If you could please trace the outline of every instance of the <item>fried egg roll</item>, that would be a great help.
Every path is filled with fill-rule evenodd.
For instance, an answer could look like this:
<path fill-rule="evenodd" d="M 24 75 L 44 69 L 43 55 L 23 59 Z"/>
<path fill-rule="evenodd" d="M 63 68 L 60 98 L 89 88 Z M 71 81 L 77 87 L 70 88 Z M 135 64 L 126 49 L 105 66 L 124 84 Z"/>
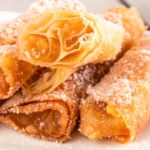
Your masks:
<path fill-rule="evenodd" d="M 16 54 L 17 56 L 17 46 L 15 45 L 3 45 L 5 46 L 0 46 L 0 99 L 2 100 L 10 97 L 26 82 L 32 75 L 34 71 L 34 67 L 30 64 L 21 60 L 18 60 Z"/>
<path fill-rule="evenodd" d="M 102 16 L 107 20 L 117 24 L 123 27 L 125 32 L 124 37 L 124 39 L 122 45 L 122 50 L 125 51 L 131 48 L 143 35 L 145 30 L 146 30 L 146 25 L 145 27 L 144 22 L 140 15 L 136 9 L 137 8 L 127 8 L 123 6 L 119 7 L 110 8 L 103 13 Z"/>
<path fill-rule="evenodd" d="M 150 38 L 143 38 L 130 50 L 126 52 L 126 54 L 117 62 L 113 66 L 108 74 L 102 79 L 100 83 L 93 87 L 87 89 L 87 94 L 89 95 L 86 99 L 82 101 L 80 109 L 80 118 L 81 116 L 80 125 L 80 129 L 81 133 L 91 139 L 110 138 L 122 143 L 123 143 L 135 140 L 136 133 L 142 129 L 148 121 L 150 117 L 150 98 L 149 100 L 150 94 Z"/>
<path fill-rule="evenodd" d="M 19 59 L 29 62 L 36 66 L 51 68 L 55 72 L 49 80 L 51 84 L 48 88 L 52 91 L 62 83 L 73 73 L 81 66 L 92 63 L 93 64 L 97 63 L 101 63 L 108 60 L 114 59 L 120 51 L 124 33 L 122 28 L 112 23 L 107 21 L 102 18 L 95 16 L 85 12 L 80 12 L 65 10 L 51 10 L 53 11 L 46 12 L 33 19 L 33 20 L 25 25 L 21 31 L 18 38 Z M 58 75 L 60 80 L 56 80 L 56 79 Z"/>
<path fill-rule="evenodd" d="M 52 9 L 63 9 L 70 10 L 85 11 L 85 9 L 83 5 L 77 0 L 57 0 L 38 0 L 38 1 L 31 4 L 27 11 L 24 13 L 23 13 L 11 21 L 4 23 L 0 25 L 0 45 L 11 44 L 15 44 L 20 30 L 24 25 L 26 23 L 30 21 L 36 16 Z"/>
<path fill-rule="evenodd" d="M 107 63 L 103 65 L 99 64 L 95 65 L 88 65 L 81 67 L 79 71 L 78 71 L 71 76 L 70 75 L 69 79 L 59 86 L 56 90 L 52 92 L 46 91 L 42 93 L 31 95 L 33 94 L 29 94 L 22 90 L 18 92 L 11 98 L 7 100 L 3 104 L 0 109 L 0 122 L 5 124 L 23 133 L 25 133 L 34 137 L 46 140 L 54 141 L 63 142 L 70 139 L 70 134 L 74 127 L 75 126 L 77 117 L 78 117 L 79 103 L 81 99 L 86 97 L 86 90 L 88 86 L 97 84 L 100 78 L 107 72 L 109 67 Z M 44 79 L 44 74 L 43 77 Z"/>

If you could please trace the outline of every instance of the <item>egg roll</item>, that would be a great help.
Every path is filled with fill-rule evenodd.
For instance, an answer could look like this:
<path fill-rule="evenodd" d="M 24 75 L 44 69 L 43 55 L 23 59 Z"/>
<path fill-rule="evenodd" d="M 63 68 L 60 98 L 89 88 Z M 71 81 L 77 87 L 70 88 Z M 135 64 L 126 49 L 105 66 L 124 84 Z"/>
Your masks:
<path fill-rule="evenodd" d="M 148 121 L 150 117 L 150 98 L 149 100 L 150 94 L 150 38 L 143 38 L 130 50 L 126 52 L 126 54 L 117 62 L 113 66 L 108 74 L 102 79 L 100 83 L 93 87 L 87 89 L 88 98 L 82 100 L 80 110 L 80 132 L 84 135 L 90 139 L 110 138 L 118 142 L 124 143 L 133 141 L 135 139 L 136 135 L 145 125 Z"/>
<path fill-rule="evenodd" d="M 122 50 L 125 51 L 131 48 L 139 39 L 143 37 L 144 31 L 145 31 L 147 27 L 144 24 L 144 22 L 140 15 L 136 9 L 137 8 L 127 8 L 123 6 L 119 6 L 121 7 L 115 7 L 107 9 L 102 15 L 102 17 L 109 21 L 110 21 L 119 25 L 123 27 L 125 32 L 124 37 L 124 39 L 122 45 Z"/>
<path fill-rule="evenodd" d="M 32 21 L 26 24 L 20 32 L 18 39 L 19 59 L 23 60 L 37 66 L 50 68 L 56 73 L 48 80 L 51 84 L 48 88 L 52 91 L 62 83 L 73 73 L 81 66 L 91 63 L 93 64 L 97 63 L 101 63 L 108 60 L 114 59 L 120 51 L 124 33 L 122 28 L 99 17 L 90 14 L 85 12 L 80 12 L 65 10 L 51 10 L 53 11 L 46 12 L 33 19 Z M 52 78 L 57 78 L 58 75 L 60 80 L 55 80 Z"/>
<path fill-rule="evenodd" d="M 29 94 L 22 90 L 18 91 L 13 97 L 7 100 L 1 105 L 0 110 L 0 122 L 5 124 L 21 132 L 37 138 L 53 141 L 63 142 L 70 139 L 70 134 L 74 127 L 75 126 L 77 117 L 78 117 L 79 103 L 81 99 L 86 97 L 86 90 L 88 86 L 92 86 L 99 82 L 99 79 L 107 72 L 109 65 L 106 63 L 102 65 L 101 64 L 93 65 L 87 65 L 82 67 L 76 72 L 71 76 L 62 84 L 55 90 L 52 92 L 46 91 L 42 93 L 36 94 Z M 44 79 L 44 74 L 43 77 Z"/>
<path fill-rule="evenodd" d="M 20 30 L 24 25 L 26 23 L 30 21 L 36 16 L 52 9 L 61 9 L 72 10 L 81 11 L 85 11 L 85 9 L 82 3 L 81 3 L 77 0 L 42 0 L 38 0 L 38 1 L 31 4 L 27 11 L 19 15 L 19 16 L 12 20 L 8 22 L 4 23 L 0 25 L 0 45 L 11 44 L 15 44 Z"/>
<path fill-rule="evenodd" d="M 0 46 L 0 100 L 6 99 L 12 96 L 27 80 L 31 77 L 34 72 L 34 67 L 30 64 L 21 60 L 18 60 L 17 57 L 17 46 L 15 45 L 3 45 L 5 46 Z"/>

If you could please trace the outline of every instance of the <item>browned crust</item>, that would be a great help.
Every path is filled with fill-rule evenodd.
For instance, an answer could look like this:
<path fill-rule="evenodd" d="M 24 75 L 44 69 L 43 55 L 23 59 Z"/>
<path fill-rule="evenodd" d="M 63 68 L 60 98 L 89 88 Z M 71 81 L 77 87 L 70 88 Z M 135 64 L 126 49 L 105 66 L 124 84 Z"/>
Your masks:
<path fill-rule="evenodd" d="M 0 71 L 1 81 L 0 90 L 1 94 L 0 95 L 0 99 L 2 99 L 2 100 L 10 97 L 28 80 L 31 76 L 33 73 L 35 68 L 30 64 L 21 60 L 18 60 L 16 55 L 17 51 L 17 47 L 14 45 L 7 45 L 3 46 L 0 46 Z"/>
<path fill-rule="evenodd" d="M 106 104 L 111 105 L 111 108 L 115 108 L 115 112 L 113 115 L 117 117 L 116 112 L 123 120 L 126 128 L 130 130 L 129 135 L 124 137 L 124 132 L 122 137 L 121 135 L 114 137 L 111 133 L 109 136 L 117 141 L 122 142 L 127 142 L 132 141 L 135 137 L 136 133 L 143 128 L 148 121 L 150 117 L 150 103 L 149 99 L 150 95 L 150 38 L 143 38 L 130 50 L 113 66 L 108 74 L 102 79 L 100 83 L 93 87 L 88 89 L 87 93 L 89 94 L 89 97 L 82 103 L 81 108 L 81 115 L 82 113 L 81 120 L 82 120 L 80 126 L 81 126 L 81 132 L 85 135 L 89 137 L 94 132 L 87 131 L 82 128 L 84 126 L 84 118 L 87 114 L 83 113 L 84 111 L 85 105 L 90 105 L 91 109 L 95 110 L 95 102 L 98 108 L 102 102 Z M 90 124 L 86 124 L 87 129 L 89 125 Z M 111 123 L 106 125 L 111 126 Z M 85 101 L 91 101 L 89 103 Z M 82 110 L 83 107 L 83 112 Z M 97 116 L 92 116 L 95 117 Z"/>

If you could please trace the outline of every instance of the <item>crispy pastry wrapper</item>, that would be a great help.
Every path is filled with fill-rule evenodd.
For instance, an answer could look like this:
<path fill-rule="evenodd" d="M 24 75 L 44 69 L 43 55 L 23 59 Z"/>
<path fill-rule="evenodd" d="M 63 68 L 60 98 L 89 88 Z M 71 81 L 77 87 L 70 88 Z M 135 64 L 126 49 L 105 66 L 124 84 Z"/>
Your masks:
<path fill-rule="evenodd" d="M 81 67 L 79 71 L 70 76 L 69 79 L 59 86 L 55 91 L 51 92 L 45 92 L 33 95 L 20 91 L 16 93 L 13 97 L 7 100 L 3 104 L 0 109 L 0 122 L 5 124 L 19 131 L 27 134 L 37 138 L 53 141 L 63 142 L 70 139 L 70 134 L 74 127 L 78 116 L 79 105 L 80 99 L 86 97 L 86 90 L 89 85 L 94 85 L 99 82 L 99 81 L 109 69 L 109 64 L 105 63 L 105 64 L 92 65 L 88 65 Z"/>
<path fill-rule="evenodd" d="M 85 12 L 81 12 L 61 10 L 51 10 L 53 11 L 46 12 L 33 19 L 33 20 L 25 25 L 21 31 L 18 38 L 19 58 L 25 61 L 30 62 L 34 65 L 38 65 L 42 67 L 59 68 L 68 67 L 72 68 L 81 66 L 90 63 L 105 62 L 103 61 L 109 60 L 115 57 L 118 53 L 120 51 L 124 33 L 122 28 L 116 25 L 101 18 Z"/>
<path fill-rule="evenodd" d="M 53 9 L 63 9 L 70 10 L 85 11 L 85 9 L 82 3 L 81 3 L 77 0 L 42 0 L 38 0 L 38 1 L 33 3 L 26 12 L 20 15 L 16 18 L 13 20 L 8 22 L 1 25 L 0 26 L 0 45 L 11 44 L 15 44 L 18 36 L 18 34 L 20 30 L 24 25 L 26 23 L 30 21 L 36 16 L 40 14 L 50 10 Z"/>
<path fill-rule="evenodd" d="M 81 117 L 80 124 L 80 129 L 81 133 L 91 139 L 97 139 L 105 137 L 111 138 L 119 142 L 123 143 L 131 141 L 135 138 L 136 133 L 143 128 L 148 121 L 150 116 L 150 99 L 149 101 L 150 93 L 150 38 L 146 38 L 139 41 L 136 46 L 135 46 L 125 54 L 123 58 L 122 58 L 112 67 L 110 72 L 102 79 L 100 83 L 95 86 L 88 89 L 87 92 L 89 95 L 86 99 L 82 101 L 80 109 L 81 112 L 80 117 Z"/>
<path fill-rule="evenodd" d="M 34 71 L 34 67 L 30 64 L 21 60 L 18 60 L 16 54 L 17 56 L 17 46 L 15 45 L 3 45 L 5 46 L 0 46 L 0 99 L 2 100 L 11 97 L 26 81 L 30 78 Z"/>
<path fill-rule="evenodd" d="M 126 51 L 127 50 L 131 48 L 143 35 L 145 30 L 146 30 L 146 25 L 145 27 L 144 22 L 140 15 L 136 9 L 137 8 L 127 8 L 123 6 L 119 7 L 110 8 L 103 13 L 102 16 L 104 18 L 107 20 L 117 24 L 123 27 L 125 31 L 124 38 L 122 45 L 122 50 Z"/>
<path fill-rule="evenodd" d="M 81 66 L 91 63 L 101 63 L 107 60 L 114 59 L 120 51 L 123 38 L 123 29 L 120 27 L 99 17 L 83 12 L 70 11 L 62 10 L 51 10 L 53 11 L 46 12 L 33 19 L 32 22 L 27 23 L 23 28 L 20 33 L 18 39 L 19 59 L 29 62 L 34 65 L 38 66 L 51 68 L 55 73 L 51 76 L 49 90 L 51 91 L 53 90 L 62 83 L 74 72 Z M 60 80 L 53 80 L 59 77 Z M 30 91 L 30 88 L 27 90 Z"/>

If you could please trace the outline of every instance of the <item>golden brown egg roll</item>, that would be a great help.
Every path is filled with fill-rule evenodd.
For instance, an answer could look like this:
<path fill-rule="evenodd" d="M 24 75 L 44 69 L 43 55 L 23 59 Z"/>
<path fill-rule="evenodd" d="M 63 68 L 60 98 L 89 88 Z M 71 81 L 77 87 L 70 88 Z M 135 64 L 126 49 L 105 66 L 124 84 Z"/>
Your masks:
<path fill-rule="evenodd" d="M 52 84 L 48 88 L 52 91 L 62 83 L 74 72 L 81 66 L 91 63 L 101 63 L 107 60 L 110 60 L 116 57 L 116 56 L 120 51 L 124 33 L 122 28 L 99 17 L 89 14 L 85 12 L 80 12 L 65 10 L 51 10 L 53 11 L 46 12 L 33 19 L 33 20 L 25 25 L 22 29 L 19 35 L 18 39 L 19 59 L 29 62 L 33 65 L 43 67 L 47 67 L 52 69 L 54 73 L 48 81 Z M 55 79 L 59 77 L 59 81 Z"/>
<path fill-rule="evenodd" d="M 79 105 L 80 99 L 87 97 L 86 96 L 86 90 L 88 86 L 97 84 L 100 78 L 108 71 L 109 66 L 106 63 L 102 65 L 101 64 L 93 65 L 88 65 L 81 67 L 79 71 L 78 71 L 71 76 L 70 75 L 69 79 L 59 86 L 55 91 L 51 92 L 46 91 L 42 93 L 36 94 L 35 95 L 29 94 L 22 90 L 18 92 L 11 98 L 7 100 L 3 104 L 0 109 L 0 122 L 5 124 L 15 129 L 32 136 L 38 138 L 52 141 L 56 141 L 63 142 L 70 139 L 70 134 L 74 127 L 78 116 Z"/>
<path fill-rule="evenodd" d="M 89 63 L 93 63 L 102 62 L 115 58 L 119 51 L 120 51 L 124 33 L 122 28 L 118 26 L 99 17 L 90 14 L 85 12 L 81 12 L 61 10 L 51 10 L 53 11 L 46 12 L 36 17 L 30 22 L 25 25 L 20 32 L 18 39 L 19 58 L 25 61 L 30 62 L 34 65 L 37 65 L 43 67 L 58 68 L 69 67 L 73 68 L 74 67 L 78 67 Z"/>
<path fill-rule="evenodd" d="M 144 22 L 140 15 L 136 9 L 137 8 L 127 8 L 123 6 L 118 7 L 110 8 L 103 13 L 102 16 L 107 20 L 117 24 L 123 27 L 125 31 L 124 38 L 122 45 L 122 50 L 126 51 L 127 50 L 131 48 L 143 35 L 145 30 L 146 30 L 146 25 L 145 27 Z"/>
<path fill-rule="evenodd" d="M 43 0 L 39 0 L 36 2 L 32 3 L 26 12 L 18 16 L 18 17 L 11 21 L 4 23 L 0 25 L 0 45 L 11 44 L 15 44 L 18 36 L 18 34 L 20 30 L 24 25 L 26 23 L 30 21 L 36 16 L 46 11 L 48 11 L 52 9 L 63 9 L 70 10 L 85 11 L 85 9 L 83 5 L 77 0 Z"/>
<path fill-rule="evenodd" d="M 119 142 L 123 143 L 131 141 L 135 139 L 136 133 L 142 129 L 148 121 L 150 117 L 150 98 L 149 100 L 150 94 L 150 38 L 143 38 L 130 50 L 126 52 L 126 54 L 117 62 L 113 66 L 108 74 L 102 79 L 100 83 L 95 86 L 88 89 L 87 92 L 89 96 L 84 100 L 82 100 L 80 111 L 80 130 L 82 134 L 86 136 L 90 139 L 99 139 L 104 137 L 111 138 Z"/>
<path fill-rule="evenodd" d="M 34 71 L 34 67 L 30 64 L 21 60 L 18 60 L 16 54 L 17 56 L 17 46 L 15 45 L 3 45 L 5 46 L 0 46 L 0 99 L 2 100 L 10 97 L 26 82 L 32 75 Z"/>

